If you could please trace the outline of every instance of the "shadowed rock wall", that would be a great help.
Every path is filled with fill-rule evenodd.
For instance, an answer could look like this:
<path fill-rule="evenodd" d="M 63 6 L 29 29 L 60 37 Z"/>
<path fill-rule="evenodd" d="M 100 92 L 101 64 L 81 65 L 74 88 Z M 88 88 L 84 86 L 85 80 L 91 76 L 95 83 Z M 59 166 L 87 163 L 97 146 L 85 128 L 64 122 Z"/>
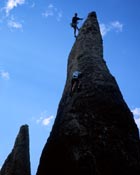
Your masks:
<path fill-rule="evenodd" d="M 59 105 L 55 122 L 52 130 L 46 144 L 43 149 L 38 168 L 37 175 L 54 175 L 58 174 L 65 175 L 137 175 L 140 173 L 140 151 L 138 130 L 133 118 L 132 114 L 124 100 L 116 81 L 109 71 L 103 57 L 103 49 L 102 40 L 98 23 L 96 13 L 92 11 L 88 16 L 82 27 L 70 53 L 68 60 L 67 73 L 67 78 L 63 94 Z M 80 91 L 75 93 L 70 97 L 71 81 L 72 72 L 76 70 L 82 71 L 82 75 L 80 79 L 81 83 Z"/>
<path fill-rule="evenodd" d="M 22 125 L 15 141 L 15 143 L 11 153 L 8 156 L 3 165 L 1 169 L 0 175 L 30 175 L 30 164 L 29 147 L 29 134 L 28 127 L 27 125 Z"/>

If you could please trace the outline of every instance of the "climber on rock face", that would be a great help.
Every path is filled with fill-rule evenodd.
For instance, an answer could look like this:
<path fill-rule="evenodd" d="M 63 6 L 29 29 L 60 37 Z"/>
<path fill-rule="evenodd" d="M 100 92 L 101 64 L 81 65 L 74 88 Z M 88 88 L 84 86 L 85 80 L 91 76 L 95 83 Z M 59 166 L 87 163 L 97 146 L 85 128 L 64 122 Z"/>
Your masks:
<path fill-rule="evenodd" d="M 76 87 L 78 91 L 80 87 L 80 82 L 79 78 L 81 77 L 81 72 L 79 71 L 74 71 L 72 75 L 71 86 L 71 93 L 69 94 L 73 95 L 72 94 L 76 89 Z"/>
<path fill-rule="evenodd" d="M 73 15 L 71 26 L 73 27 L 74 31 L 74 36 L 77 37 L 76 34 L 76 30 L 80 31 L 79 30 L 79 29 L 77 25 L 78 24 L 78 20 L 83 20 L 83 18 L 79 18 L 77 13 L 75 13 L 74 17 Z"/>

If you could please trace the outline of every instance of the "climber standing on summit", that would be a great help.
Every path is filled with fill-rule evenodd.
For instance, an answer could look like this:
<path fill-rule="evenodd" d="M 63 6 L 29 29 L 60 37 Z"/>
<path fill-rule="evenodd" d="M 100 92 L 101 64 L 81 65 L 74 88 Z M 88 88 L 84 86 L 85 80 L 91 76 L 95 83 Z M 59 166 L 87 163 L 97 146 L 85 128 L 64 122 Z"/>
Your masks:
<path fill-rule="evenodd" d="M 78 24 L 78 20 L 83 20 L 83 18 L 79 18 L 77 13 L 75 13 L 75 14 L 72 18 L 71 28 L 72 26 L 74 29 L 74 33 L 75 39 L 77 37 L 76 34 L 76 30 L 80 31 L 79 30 L 79 29 L 77 25 Z"/>

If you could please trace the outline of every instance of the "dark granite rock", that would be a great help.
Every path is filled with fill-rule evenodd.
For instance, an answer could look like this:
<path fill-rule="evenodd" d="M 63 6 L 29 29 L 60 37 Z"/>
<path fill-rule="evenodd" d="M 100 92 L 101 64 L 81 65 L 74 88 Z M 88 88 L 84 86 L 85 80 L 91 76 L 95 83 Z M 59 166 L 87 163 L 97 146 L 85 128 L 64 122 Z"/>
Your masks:
<path fill-rule="evenodd" d="M 116 81 L 109 71 L 105 61 L 103 58 L 103 49 L 102 40 L 98 23 L 96 13 L 92 12 L 88 16 L 82 27 L 71 51 L 68 59 L 67 78 L 63 94 L 59 105 L 55 122 L 46 144 L 43 149 L 38 168 L 37 175 L 55 175 L 57 174 L 64 175 L 136 175 L 140 174 L 140 153 L 138 129 L 134 121 L 132 114 L 124 100 Z M 76 70 L 82 71 L 82 75 L 80 79 L 81 83 L 80 91 L 76 92 L 70 97 L 71 81 L 72 72 Z"/>
<path fill-rule="evenodd" d="M 0 175 L 30 175 L 30 164 L 29 147 L 29 134 L 28 127 L 27 125 L 22 125 L 15 141 L 15 143 L 12 151 L 8 156 L 3 165 L 1 169 Z"/>

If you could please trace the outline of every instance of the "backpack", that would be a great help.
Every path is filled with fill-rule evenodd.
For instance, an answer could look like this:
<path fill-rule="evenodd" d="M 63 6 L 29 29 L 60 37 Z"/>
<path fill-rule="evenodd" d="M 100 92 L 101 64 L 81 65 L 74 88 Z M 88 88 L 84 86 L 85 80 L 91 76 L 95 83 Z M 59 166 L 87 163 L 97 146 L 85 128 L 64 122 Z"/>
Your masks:
<path fill-rule="evenodd" d="M 70 26 L 74 28 L 76 27 L 76 24 L 72 23 L 70 23 Z"/>

